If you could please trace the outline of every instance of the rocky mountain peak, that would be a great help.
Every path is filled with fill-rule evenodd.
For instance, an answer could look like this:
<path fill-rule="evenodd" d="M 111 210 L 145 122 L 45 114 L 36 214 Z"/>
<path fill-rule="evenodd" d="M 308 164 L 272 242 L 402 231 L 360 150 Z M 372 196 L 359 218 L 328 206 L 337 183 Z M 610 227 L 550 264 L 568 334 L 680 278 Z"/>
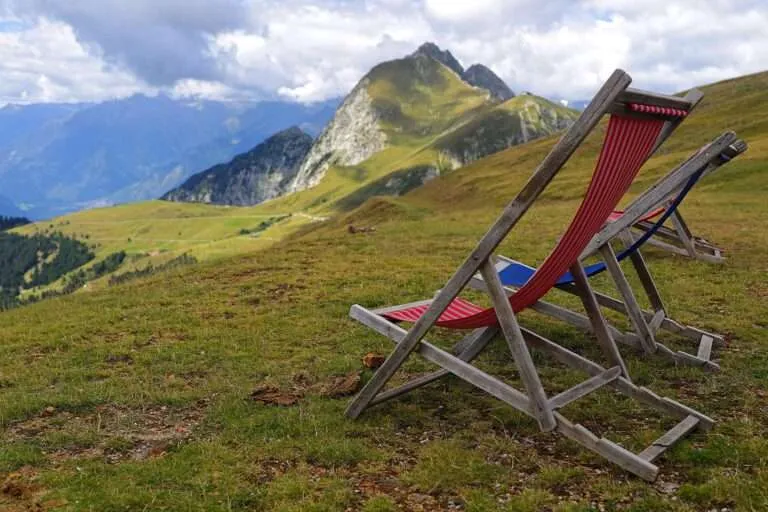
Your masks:
<path fill-rule="evenodd" d="M 431 42 L 426 42 L 419 47 L 411 56 L 419 56 L 421 55 L 433 58 L 455 72 L 460 76 L 463 76 L 464 70 L 463 66 L 458 61 L 448 50 L 443 50 L 435 44 Z"/>
<path fill-rule="evenodd" d="M 482 64 L 475 64 L 465 70 L 462 66 L 449 50 L 443 50 L 433 42 L 426 42 L 419 47 L 410 57 L 429 57 L 441 63 L 456 73 L 464 82 L 476 87 L 487 90 L 493 99 L 502 102 L 514 97 L 514 93 L 501 78 L 490 69 Z"/>
<path fill-rule="evenodd" d="M 298 172 L 288 187 L 288 192 L 295 192 L 318 185 L 331 165 L 351 166 L 361 163 L 387 146 L 387 138 L 379 126 L 380 114 L 373 106 L 373 101 L 368 92 L 369 78 L 365 77 L 344 100 L 337 110 L 333 119 L 322 132 L 301 164 Z"/>
<path fill-rule="evenodd" d="M 487 67 L 481 64 L 474 64 L 464 72 L 462 78 L 468 83 L 474 86 L 488 90 L 494 98 L 502 102 L 514 97 L 513 91 L 508 87 L 506 83 Z"/>

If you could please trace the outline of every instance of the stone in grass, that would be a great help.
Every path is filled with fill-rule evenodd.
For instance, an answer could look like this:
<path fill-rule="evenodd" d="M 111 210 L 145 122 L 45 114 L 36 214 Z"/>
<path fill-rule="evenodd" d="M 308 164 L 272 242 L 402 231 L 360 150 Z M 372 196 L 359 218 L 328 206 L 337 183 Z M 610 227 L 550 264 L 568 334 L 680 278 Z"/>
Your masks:
<path fill-rule="evenodd" d="M 364 356 L 362 360 L 363 364 L 366 368 L 375 369 L 381 366 L 385 361 L 385 357 L 374 353 L 369 353 Z"/>
<path fill-rule="evenodd" d="M 284 391 L 273 385 L 264 384 L 256 387 L 249 397 L 251 400 L 262 403 L 266 405 L 291 406 L 298 403 L 300 396 L 296 393 L 288 391 Z"/>

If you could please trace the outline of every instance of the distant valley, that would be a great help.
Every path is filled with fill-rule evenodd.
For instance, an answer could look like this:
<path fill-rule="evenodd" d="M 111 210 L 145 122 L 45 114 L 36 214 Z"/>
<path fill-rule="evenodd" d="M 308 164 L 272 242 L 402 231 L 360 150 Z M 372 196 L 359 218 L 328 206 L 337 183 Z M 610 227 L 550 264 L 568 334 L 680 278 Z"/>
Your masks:
<path fill-rule="evenodd" d="M 90 251 L 87 262 L 43 281 L 30 279 L 30 267 L 45 265 L 40 258 L 28 258 L 28 265 L 8 282 L 19 291 L 19 304 L 77 290 L 92 290 L 173 266 L 265 249 L 311 224 L 351 211 L 376 196 L 399 196 L 489 155 L 564 130 L 575 120 L 579 112 L 529 92 L 516 95 L 490 68 L 474 63 L 467 70 L 449 52 L 427 42 L 410 55 L 373 66 L 343 100 L 311 105 L 264 103 L 242 106 L 209 102 L 190 104 L 163 97 L 139 97 L 96 105 L 5 107 L 0 114 L 20 127 L 14 131 L 6 123 L 0 134 L 0 182 L 3 194 L 14 200 L 0 203 L 14 215 L 56 218 L 12 229 L 6 241 L 33 248 L 24 237 L 64 237 L 84 243 Z M 59 212 L 75 209 L 85 210 L 61 216 Z M 97 207 L 115 203 L 125 203 L 115 207 Z"/>
<path fill-rule="evenodd" d="M 0 214 L 15 215 L 22 213 L 33 218 L 46 218 L 89 207 L 155 198 L 179 184 L 192 174 L 248 150 L 277 131 L 296 125 L 311 134 L 318 134 L 332 116 L 339 101 L 332 100 L 312 105 L 278 102 L 238 104 L 207 101 L 192 102 L 163 97 L 136 96 L 97 104 L 62 104 L 8 105 L 0 109 Z"/>

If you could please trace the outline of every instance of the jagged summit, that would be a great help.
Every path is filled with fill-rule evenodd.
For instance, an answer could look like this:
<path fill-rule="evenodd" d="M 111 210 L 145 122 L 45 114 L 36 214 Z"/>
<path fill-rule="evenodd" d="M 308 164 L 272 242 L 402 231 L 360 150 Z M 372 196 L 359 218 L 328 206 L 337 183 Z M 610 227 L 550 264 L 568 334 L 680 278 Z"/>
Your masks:
<path fill-rule="evenodd" d="M 471 85 L 488 90 L 494 98 L 502 102 L 514 97 L 513 91 L 508 87 L 506 83 L 491 70 L 487 67 L 481 64 L 474 64 L 463 73 L 463 79 Z"/>
<path fill-rule="evenodd" d="M 426 42 L 420 46 L 411 56 L 415 56 L 424 55 L 432 58 L 443 64 L 463 78 L 464 70 L 463 66 L 459 62 L 451 53 L 449 50 L 443 50 L 434 43 L 430 42 Z"/>
<path fill-rule="evenodd" d="M 487 90 L 491 95 L 492 98 L 502 102 L 514 97 L 514 93 L 501 78 L 485 65 L 477 63 L 465 70 L 461 64 L 453 55 L 449 50 L 443 50 L 433 42 L 426 42 L 419 47 L 410 57 L 426 56 L 432 58 L 441 63 L 456 73 L 465 82 L 475 87 Z"/>

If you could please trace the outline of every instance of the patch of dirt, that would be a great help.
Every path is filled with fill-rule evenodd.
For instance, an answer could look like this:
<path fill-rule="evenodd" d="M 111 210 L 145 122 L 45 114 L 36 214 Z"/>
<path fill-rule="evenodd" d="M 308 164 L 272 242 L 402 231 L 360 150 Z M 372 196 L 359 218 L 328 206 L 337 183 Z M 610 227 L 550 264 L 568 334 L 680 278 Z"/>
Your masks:
<path fill-rule="evenodd" d="M 248 396 L 250 400 L 267 405 L 290 406 L 295 405 L 301 397 L 301 395 L 293 391 L 282 391 L 276 386 L 263 384 L 256 387 L 253 392 Z"/>
<path fill-rule="evenodd" d="M 352 395 L 360 389 L 361 383 L 361 372 L 354 371 L 342 376 L 332 376 L 324 380 L 315 382 L 305 373 L 299 373 L 295 375 L 290 386 L 286 390 L 271 384 L 261 384 L 255 387 L 253 392 L 249 395 L 249 399 L 266 405 L 289 406 L 296 405 L 306 394 L 316 394 L 323 397 L 334 398 L 340 398 Z"/>
<path fill-rule="evenodd" d="M 266 290 L 266 295 L 270 302 L 277 301 L 284 298 L 293 299 L 293 297 L 296 293 L 306 289 L 307 287 L 301 284 L 295 284 L 281 283 Z"/>
<path fill-rule="evenodd" d="M 52 407 L 46 407 L 38 417 L 11 424 L 5 432 L 4 441 L 38 440 L 53 436 L 57 438 L 71 436 L 72 443 L 61 443 L 44 452 L 54 463 L 72 459 L 104 458 L 106 462 L 115 463 L 125 460 L 141 460 L 163 456 L 168 450 L 190 438 L 195 428 L 201 423 L 209 403 L 209 399 L 203 399 L 188 407 L 180 409 L 157 405 L 140 408 L 112 405 L 99 406 L 94 411 L 82 412 L 59 411 Z"/>
<path fill-rule="evenodd" d="M 37 482 L 38 475 L 31 467 L 25 467 L 4 476 L 0 475 L 0 509 L 6 512 L 27 511 L 43 511 L 54 507 L 63 505 L 65 503 L 51 501 L 45 502 L 43 500 L 47 491 L 41 486 Z"/>
<path fill-rule="evenodd" d="M 344 376 L 334 377 L 324 382 L 320 383 L 312 387 L 323 397 L 337 398 L 349 396 L 355 393 L 360 389 L 361 381 L 360 372 L 352 372 Z"/>
<path fill-rule="evenodd" d="M 129 365 L 134 363 L 133 359 L 130 355 L 126 354 L 110 354 L 105 357 L 104 362 L 108 364 L 113 365 L 121 363 L 129 364 Z"/>

